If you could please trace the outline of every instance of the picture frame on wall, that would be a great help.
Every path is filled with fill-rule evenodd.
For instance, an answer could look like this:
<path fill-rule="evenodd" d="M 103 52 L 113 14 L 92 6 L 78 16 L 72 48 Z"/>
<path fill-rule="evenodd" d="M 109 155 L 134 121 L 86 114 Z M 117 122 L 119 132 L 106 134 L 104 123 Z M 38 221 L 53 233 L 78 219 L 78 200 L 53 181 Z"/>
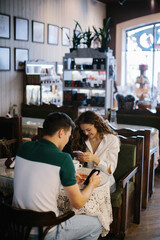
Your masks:
<path fill-rule="evenodd" d="M 45 33 L 45 24 L 42 22 L 32 21 L 32 41 L 38 43 L 44 43 Z"/>
<path fill-rule="evenodd" d="M 10 16 L 5 14 L 1 14 L 0 12 L 0 38 L 10 39 Z"/>
<path fill-rule="evenodd" d="M 29 20 L 24 18 L 14 17 L 14 38 L 15 40 L 28 41 L 29 39 Z"/>
<path fill-rule="evenodd" d="M 25 67 L 25 61 L 28 61 L 29 59 L 29 49 L 19 48 L 14 48 L 14 58 L 15 70 L 18 71 L 23 71 Z"/>
<path fill-rule="evenodd" d="M 70 39 L 70 29 L 65 27 L 62 27 L 62 45 L 65 46 L 69 46 L 70 44 L 69 37 Z"/>
<path fill-rule="evenodd" d="M 57 25 L 48 24 L 48 44 L 54 45 L 58 45 L 58 36 L 59 30 L 58 32 L 59 29 Z"/>
<path fill-rule="evenodd" d="M 10 71 L 11 67 L 11 49 L 8 47 L 0 47 L 0 71 Z"/>
<path fill-rule="evenodd" d="M 63 74 L 63 63 L 61 62 L 57 62 L 57 74 L 62 76 Z"/>

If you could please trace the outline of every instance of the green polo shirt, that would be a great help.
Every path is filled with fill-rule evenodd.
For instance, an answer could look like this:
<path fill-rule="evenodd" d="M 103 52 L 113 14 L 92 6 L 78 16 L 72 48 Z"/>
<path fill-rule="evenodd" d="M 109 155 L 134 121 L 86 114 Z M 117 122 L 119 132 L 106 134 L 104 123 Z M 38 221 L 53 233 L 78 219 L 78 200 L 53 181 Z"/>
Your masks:
<path fill-rule="evenodd" d="M 52 142 L 42 139 L 38 141 L 27 142 L 21 145 L 18 151 L 15 162 L 14 181 L 14 189 L 13 204 L 18 207 L 36 210 L 39 211 L 54 211 L 58 216 L 57 200 L 61 185 L 66 186 L 71 186 L 76 184 L 75 170 L 71 156 L 67 153 L 60 151 Z"/>
<path fill-rule="evenodd" d="M 18 151 L 17 155 L 29 161 L 37 162 L 52 165 L 61 167 L 60 168 L 60 178 L 63 186 L 68 186 L 72 185 L 76 183 L 75 172 L 73 162 L 71 157 L 70 154 L 66 153 L 63 152 L 56 147 L 56 145 L 49 141 L 44 139 L 40 139 L 39 141 L 33 141 L 22 144 Z"/>

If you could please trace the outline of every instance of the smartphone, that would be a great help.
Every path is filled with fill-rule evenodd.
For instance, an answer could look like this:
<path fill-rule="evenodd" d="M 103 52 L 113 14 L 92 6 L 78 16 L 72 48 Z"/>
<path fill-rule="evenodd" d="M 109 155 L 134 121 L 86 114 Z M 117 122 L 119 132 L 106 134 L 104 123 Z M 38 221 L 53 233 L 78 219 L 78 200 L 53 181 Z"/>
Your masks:
<path fill-rule="evenodd" d="M 74 154 L 83 154 L 83 152 L 81 151 L 73 151 Z"/>
<path fill-rule="evenodd" d="M 99 176 L 100 170 L 96 169 L 93 169 L 90 173 L 86 179 L 84 183 L 84 185 L 88 185 L 89 184 L 89 180 L 90 178 L 93 174 L 94 173 L 97 171 Z"/>

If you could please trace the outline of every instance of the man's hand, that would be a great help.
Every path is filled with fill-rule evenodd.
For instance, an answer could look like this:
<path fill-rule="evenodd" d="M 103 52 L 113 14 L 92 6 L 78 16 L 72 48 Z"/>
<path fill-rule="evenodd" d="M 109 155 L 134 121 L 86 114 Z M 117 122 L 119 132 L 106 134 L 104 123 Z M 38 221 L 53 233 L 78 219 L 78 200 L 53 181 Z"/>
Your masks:
<path fill-rule="evenodd" d="M 87 202 L 91 195 L 95 187 L 97 187 L 100 183 L 100 176 L 96 174 L 98 174 L 98 172 L 96 172 L 90 177 L 89 182 L 89 183 L 81 192 L 78 185 L 79 184 L 75 184 L 71 186 L 65 187 L 64 188 L 66 192 L 68 197 L 71 204 L 74 208 L 79 209 L 84 206 L 85 203 Z"/>
<path fill-rule="evenodd" d="M 81 182 L 85 181 L 88 176 L 88 174 L 82 173 L 76 173 L 76 175 L 77 183 L 81 183 Z"/>
<path fill-rule="evenodd" d="M 100 184 L 101 180 L 101 179 L 100 175 L 96 175 L 99 173 L 97 172 L 96 172 L 90 177 L 89 182 L 89 184 L 93 184 L 94 188 L 98 186 Z"/>

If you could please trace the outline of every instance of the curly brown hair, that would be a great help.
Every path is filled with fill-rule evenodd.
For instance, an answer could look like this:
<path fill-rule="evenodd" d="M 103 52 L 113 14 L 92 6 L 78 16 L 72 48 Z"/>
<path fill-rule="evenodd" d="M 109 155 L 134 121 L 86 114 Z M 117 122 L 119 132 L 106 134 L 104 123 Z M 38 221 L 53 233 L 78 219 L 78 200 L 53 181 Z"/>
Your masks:
<path fill-rule="evenodd" d="M 103 138 L 104 134 L 112 134 L 117 135 L 108 125 L 104 118 L 92 111 L 86 111 L 80 115 L 78 119 L 76 119 L 75 124 L 76 126 L 73 132 L 73 138 L 71 146 L 71 151 L 78 150 L 85 152 L 86 151 L 86 147 L 85 142 L 88 138 L 88 136 L 84 134 L 80 127 L 81 124 L 93 124 L 99 134 L 100 137 Z"/>

